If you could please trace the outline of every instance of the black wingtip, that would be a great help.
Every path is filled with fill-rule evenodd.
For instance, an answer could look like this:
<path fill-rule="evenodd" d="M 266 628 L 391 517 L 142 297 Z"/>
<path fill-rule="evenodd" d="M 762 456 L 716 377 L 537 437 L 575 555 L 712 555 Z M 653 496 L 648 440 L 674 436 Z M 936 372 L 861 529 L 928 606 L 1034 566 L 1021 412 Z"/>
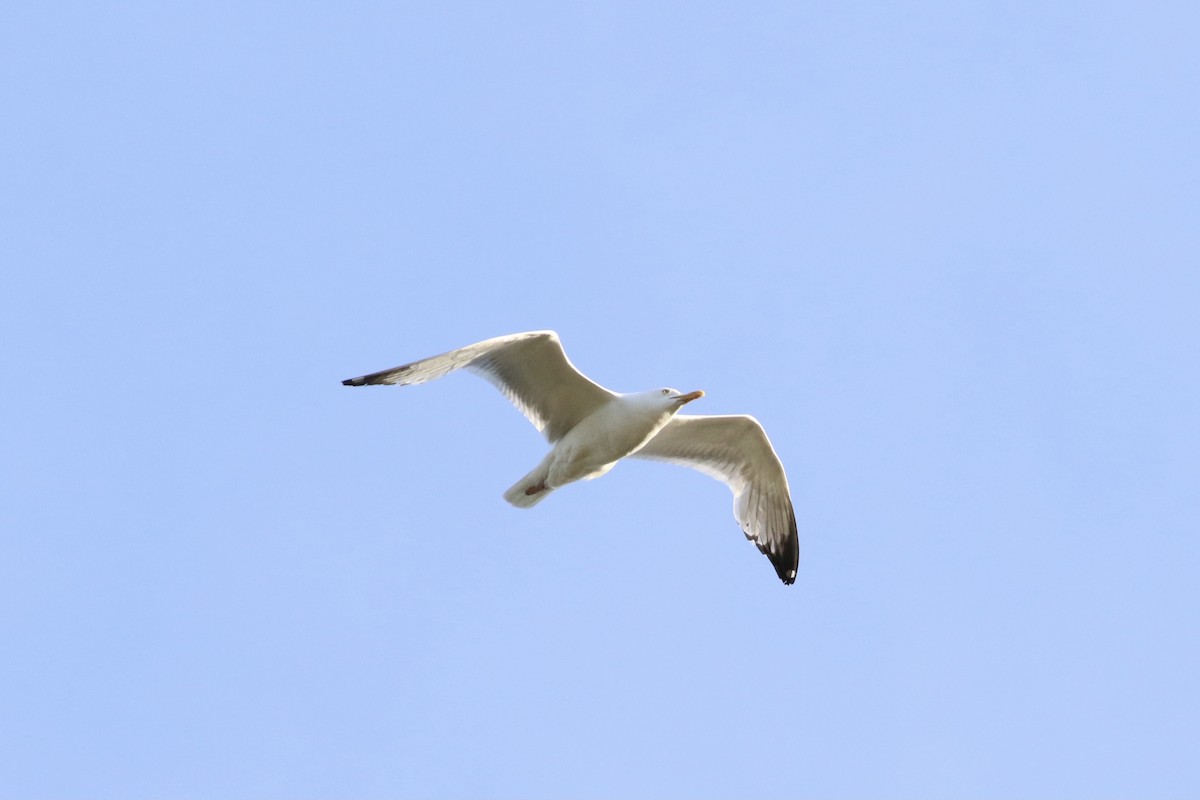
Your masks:
<path fill-rule="evenodd" d="M 364 381 L 360 378 L 353 378 L 351 379 L 347 379 L 342 381 L 342 385 L 347 386 L 359 386 L 364 385 Z"/>
<path fill-rule="evenodd" d="M 797 567 L 794 563 L 790 564 L 771 553 L 764 551 L 770 560 L 778 576 L 782 583 L 789 586 L 794 584 L 797 573 Z"/>
<path fill-rule="evenodd" d="M 764 550 L 775 569 L 780 580 L 786 585 L 794 584 L 798 570 L 799 552 L 798 532 L 793 509 L 788 508 L 788 534 L 784 541 L 783 551 L 778 553 Z"/>

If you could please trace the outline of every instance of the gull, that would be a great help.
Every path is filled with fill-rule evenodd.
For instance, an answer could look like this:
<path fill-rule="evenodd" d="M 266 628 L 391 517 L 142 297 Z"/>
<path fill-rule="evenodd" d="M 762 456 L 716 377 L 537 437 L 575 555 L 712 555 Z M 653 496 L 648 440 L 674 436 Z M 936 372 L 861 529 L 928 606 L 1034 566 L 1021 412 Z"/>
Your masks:
<path fill-rule="evenodd" d="M 397 367 L 342 381 L 343 385 L 414 385 L 428 382 L 463 368 L 491 382 L 554 445 L 540 463 L 505 492 L 504 499 L 516 507 L 529 508 L 545 499 L 552 491 L 575 481 L 600 477 L 626 457 L 653 459 L 690 467 L 725 483 L 734 494 L 733 514 L 745 535 L 770 560 L 782 582 L 791 585 L 795 580 L 799 555 L 797 527 L 784 468 L 758 420 L 746 415 L 683 415 L 676 412 L 705 394 L 700 390 L 685 393 L 669 388 L 626 394 L 613 392 L 589 379 L 570 362 L 555 331 L 534 331 L 497 337 Z"/>

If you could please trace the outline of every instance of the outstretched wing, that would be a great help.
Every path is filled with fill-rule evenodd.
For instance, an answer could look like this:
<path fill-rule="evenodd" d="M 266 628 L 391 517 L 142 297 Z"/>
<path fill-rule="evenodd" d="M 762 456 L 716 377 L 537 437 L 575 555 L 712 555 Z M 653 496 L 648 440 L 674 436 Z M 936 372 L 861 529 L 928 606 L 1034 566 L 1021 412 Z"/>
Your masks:
<path fill-rule="evenodd" d="M 727 484 L 734 495 L 734 516 L 745 534 L 769 558 L 784 584 L 792 584 L 796 577 L 799 553 L 797 528 L 787 480 L 782 464 L 760 424 L 752 417 L 743 415 L 721 416 L 677 415 L 633 456 L 664 461 L 693 468 Z"/>
<path fill-rule="evenodd" d="M 380 384 L 401 385 L 419 384 L 434 380 L 463 367 L 486 379 L 500 390 L 551 443 L 557 441 L 586 416 L 616 397 L 614 393 L 590 380 L 573 366 L 564 352 L 557 334 L 552 331 L 537 331 L 496 337 L 442 354 L 386 370 L 342 381 L 344 385 L 355 386 Z"/>

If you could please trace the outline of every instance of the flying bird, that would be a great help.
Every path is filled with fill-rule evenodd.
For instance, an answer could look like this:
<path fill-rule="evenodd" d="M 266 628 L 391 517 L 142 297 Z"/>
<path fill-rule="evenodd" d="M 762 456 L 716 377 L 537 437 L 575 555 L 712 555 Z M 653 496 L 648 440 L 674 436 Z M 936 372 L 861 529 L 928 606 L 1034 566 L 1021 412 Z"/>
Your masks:
<path fill-rule="evenodd" d="M 586 378 L 569 360 L 555 331 L 537 331 L 500 336 L 408 364 L 342 381 L 343 385 L 414 385 L 428 382 L 463 368 L 489 381 L 507 397 L 553 445 L 541 462 L 504 493 L 505 500 L 517 507 L 530 508 L 567 483 L 602 476 L 626 456 L 659 460 L 690 467 L 725 483 L 734 495 L 733 512 L 746 537 L 769 559 L 785 585 L 795 581 L 799 553 L 797 527 L 784 468 L 759 422 L 748 415 L 705 416 L 677 414 L 684 406 L 704 396 L 703 390 L 683 393 L 669 387 L 631 394 L 615 393 Z"/>

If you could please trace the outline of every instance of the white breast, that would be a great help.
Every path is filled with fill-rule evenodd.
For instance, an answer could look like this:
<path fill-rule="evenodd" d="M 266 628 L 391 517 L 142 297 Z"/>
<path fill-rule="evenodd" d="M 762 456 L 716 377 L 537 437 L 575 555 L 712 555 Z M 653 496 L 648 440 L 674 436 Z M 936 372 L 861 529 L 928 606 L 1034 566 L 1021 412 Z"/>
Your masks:
<path fill-rule="evenodd" d="M 649 404 L 639 395 L 619 396 L 588 416 L 566 434 L 553 448 L 549 476 L 551 485 L 558 486 L 577 480 L 598 477 L 609 470 L 622 458 L 634 452 L 652 438 L 671 418 L 670 410 L 660 404 Z"/>

